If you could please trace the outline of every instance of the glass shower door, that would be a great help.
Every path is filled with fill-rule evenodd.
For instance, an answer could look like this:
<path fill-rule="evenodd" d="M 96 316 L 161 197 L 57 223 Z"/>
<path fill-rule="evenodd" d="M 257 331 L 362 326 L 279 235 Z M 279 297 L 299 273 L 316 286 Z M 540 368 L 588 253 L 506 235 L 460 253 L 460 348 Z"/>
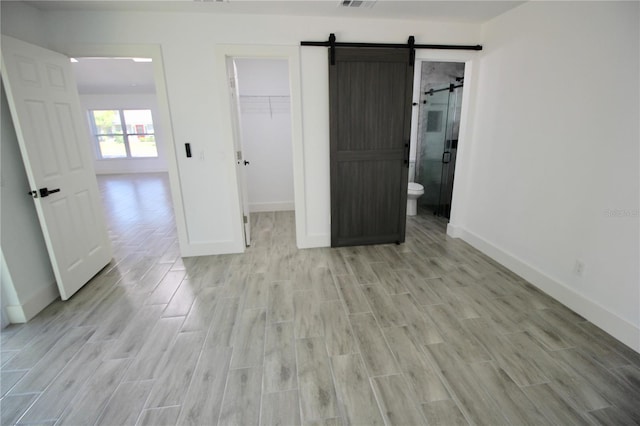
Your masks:
<path fill-rule="evenodd" d="M 424 194 L 418 200 L 421 207 L 438 215 L 440 202 L 443 171 L 442 159 L 447 133 L 447 119 L 449 108 L 449 93 L 445 90 L 431 95 L 427 95 L 425 99 L 426 103 L 421 104 L 422 132 L 422 138 L 419 149 L 418 156 L 417 180 L 424 188 Z"/>
<path fill-rule="evenodd" d="M 447 93 L 448 95 L 448 107 L 445 140 L 443 146 L 441 176 L 441 182 L 439 202 L 436 214 L 448 218 L 450 217 L 451 206 L 457 149 L 459 128 L 461 87 L 452 87 Z"/>
<path fill-rule="evenodd" d="M 424 186 L 424 194 L 419 200 L 420 207 L 430 211 L 435 215 L 449 218 L 450 214 L 456 156 L 460 114 L 461 85 L 457 87 L 453 85 L 436 90 L 426 95 L 425 102 L 421 106 L 421 126 L 422 136 L 418 152 L 416 181 Z"/>

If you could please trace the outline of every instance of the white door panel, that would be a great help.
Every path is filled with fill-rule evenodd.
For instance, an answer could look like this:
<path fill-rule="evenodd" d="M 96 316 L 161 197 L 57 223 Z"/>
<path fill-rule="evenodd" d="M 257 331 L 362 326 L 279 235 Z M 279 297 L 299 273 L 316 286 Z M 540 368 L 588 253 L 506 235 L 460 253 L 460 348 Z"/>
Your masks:
<path fill-rule="evenodd" d="M 90 151 L 90 143 L 86 120 L 81 110 L 79 100 L 68 57 L 3 35 L 2 40 L 2 76 L 31 190 L 37 191 L 42 188 L 61 190 L 44 197 L 38 192 L 34 201 L 62 300 L 68 299 L 106 265 L 111 259 L 112 253 Z"/>
<path fill-rule="evenodd" d="M 242 143 L 242 137 L 241 118 L 237 70 L 234 59 L 228 58 L 227 63 L 228 78 L 230 79 L 230 86 L 232 121 L 234 140 L 234 146 L 236 150 L 236 169 L 242 205 L 245 236 L 245 245 L 250 246 L 251 239 L 250 235 L 251 225 L 248 195 L 247 180 L 245 168 L 250 162 L 245 161 Z"/>

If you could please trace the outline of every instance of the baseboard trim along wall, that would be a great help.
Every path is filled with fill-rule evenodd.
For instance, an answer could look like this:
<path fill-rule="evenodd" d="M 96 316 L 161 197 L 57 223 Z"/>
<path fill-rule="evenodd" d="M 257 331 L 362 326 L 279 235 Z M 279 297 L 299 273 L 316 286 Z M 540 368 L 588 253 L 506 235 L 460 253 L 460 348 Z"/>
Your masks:
<path fill-rule="evenodd" d="M 207 256 L 225 254 L 244 253 L 244 238 L 241 242 L 233 241 L 206 243 L 191 242 L 186 245 L 186 247 L 181 247 L 181 256 L 186 257 Z"/>
<path fill-rule="evenodd" d="M 134 174 L 157 173 L 168 173 L 166 167 L 150 167 L 148 168 L 140 168 L 138 169 L 134 168 L 130 169 L 114 168 L 96 168 L 95 171 L 96 175 L 107 175 L 130 174 Z"/>
<path fill-rule="evenodd" d="M 331 243 L 330 239 L 330 235 L 326 235 L 313 235 L 301 236 L 297 238 L 297 244 L 299 249 L 321 248 L 326 247 L 330 247 Z"/>
<path fill-rule="evenodd" d="M 6 312 L 10 323 L 25 323 L 31 319 L 59 297 L 59 294 L 57 286 L 55 282 L 48 286 L 43 288 L 31 297 L 31 298 L 21 305 L 10 305 L 6 306 Z"/>
<path fill-rule="evenodd" d="M 640 328 L 606 309 L 597 303 L 589 299 L 520 259 L 512 255 L 476 234 L 454 225 L 448 225 L 447 234 L 454 238 L 460 238 L 529 282 L 539 289 L 579 314 L 636 351 L 640 353 Z"/>

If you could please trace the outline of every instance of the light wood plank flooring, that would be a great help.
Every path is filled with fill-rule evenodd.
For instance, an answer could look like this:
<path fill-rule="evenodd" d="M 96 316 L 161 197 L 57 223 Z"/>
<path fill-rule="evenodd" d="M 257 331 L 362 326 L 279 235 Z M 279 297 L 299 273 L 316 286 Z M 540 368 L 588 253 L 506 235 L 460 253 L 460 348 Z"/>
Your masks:
<path fill-rule="evenodd" d="M 445 237 L 445 223 L 426 215 L 408 219 L 406 244 L 329 249 L 298 250 L 295 245 L 293 212 L 252 214 L 253 244 L 245 254 L 180 259 L 165 175 L 138 175 L 99 178 L 115 251 L 115 260 L 68 302 L 56 301 L 26 325 L 13 325 L 2 331 L 1 424 L 146 425 L 190 424 L 211 425 L 468 424 L 640 424 L 640 356 L 463 242 Z"/>

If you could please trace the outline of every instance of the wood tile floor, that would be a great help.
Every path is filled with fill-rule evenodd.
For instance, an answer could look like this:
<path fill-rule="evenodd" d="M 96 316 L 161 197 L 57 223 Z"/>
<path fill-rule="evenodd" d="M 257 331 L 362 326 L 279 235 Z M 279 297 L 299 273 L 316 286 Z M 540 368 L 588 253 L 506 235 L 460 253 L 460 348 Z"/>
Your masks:
<path fill-rule="evenodd" d="M 160 425 L 178 424 L 221 425 L 458 424 L 640 424 L 640 356 L 463 242 L 445 237 L 444 224 L 426 215 L 408 219 L 406 244 L 332 249 L 296 250 L 293 212 L 252 214 L 254 245 L 244 254 L 180 259 L 165 176 L 161 175 L 101 177 L 100 182 L 115 250 L 115 260 L 68 302 L 55 302 L 28 324 L 10 326 L 1 333 L 1 424 Z"/>

